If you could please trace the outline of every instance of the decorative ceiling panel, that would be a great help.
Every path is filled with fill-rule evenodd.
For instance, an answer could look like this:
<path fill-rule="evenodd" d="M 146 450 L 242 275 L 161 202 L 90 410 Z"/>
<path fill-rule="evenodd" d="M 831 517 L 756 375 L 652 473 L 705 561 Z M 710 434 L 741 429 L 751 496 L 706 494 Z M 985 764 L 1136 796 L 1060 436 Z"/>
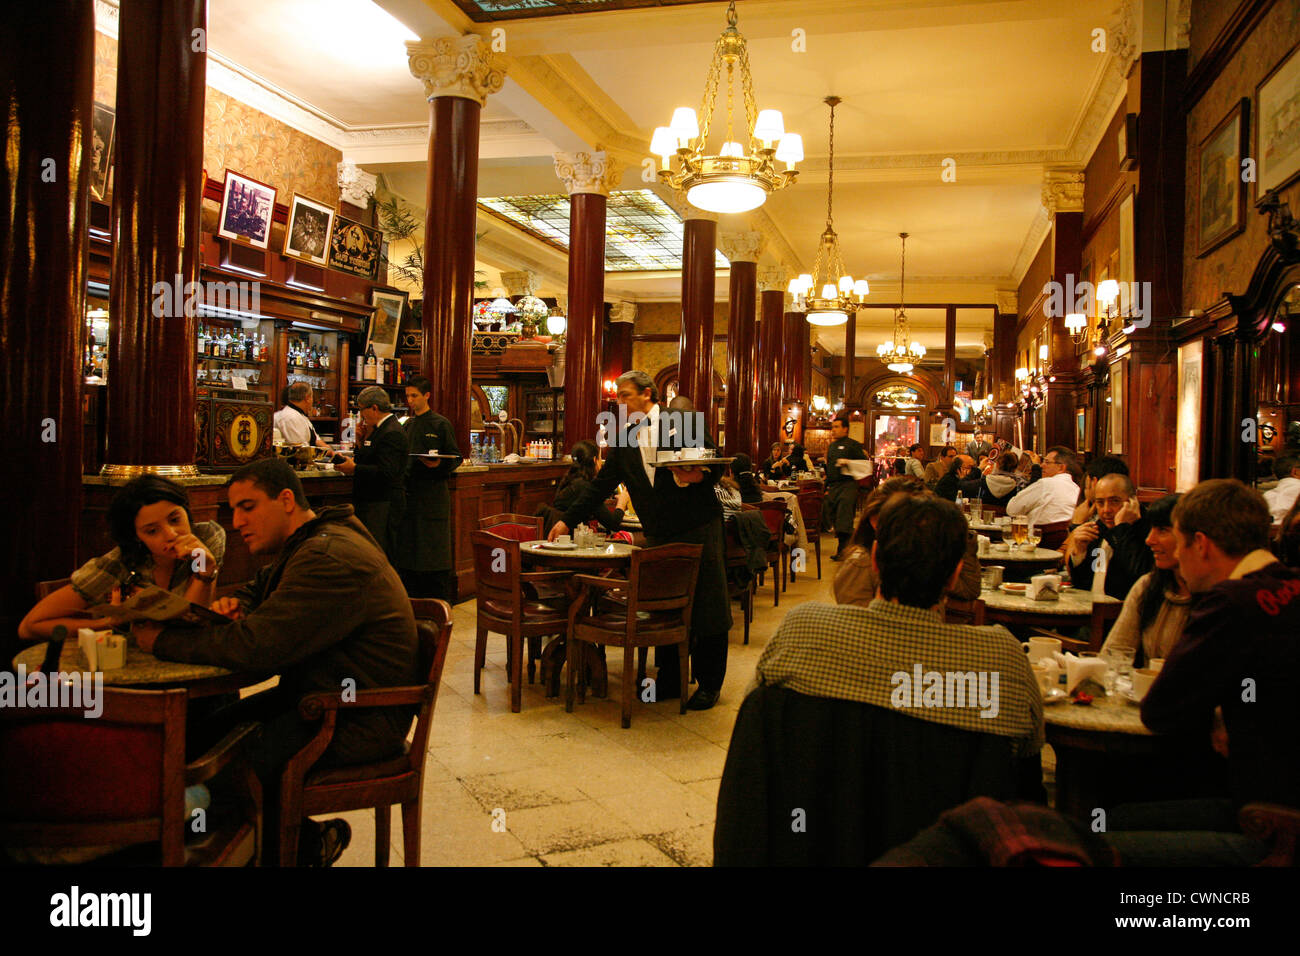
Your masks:
<path fill-rule="evenodd" d="M 668 7 L 709 2 L 721 2 L 721 0 L 452 0 L 472 20 L 479 22 L 512 20 L 653 7 Z"/>

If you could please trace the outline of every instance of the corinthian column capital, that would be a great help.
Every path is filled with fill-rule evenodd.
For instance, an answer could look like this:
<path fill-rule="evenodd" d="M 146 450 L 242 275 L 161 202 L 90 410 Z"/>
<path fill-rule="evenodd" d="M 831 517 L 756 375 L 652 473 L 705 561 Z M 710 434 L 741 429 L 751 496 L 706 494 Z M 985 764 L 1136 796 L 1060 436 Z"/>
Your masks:
<path fill-rule="evenodd" d="M 557 176 L 562 180 L 569 195 L 585 193 L 608 196 L 610 190 L 618 185 L 623 171 L 623 164 L 607 152 L 601 151 L 556 152 L 553 156 Z"/>
<path fill-rule="evenodd" d="M 471 34 L 458 37 L 444 37 L 407 43 L 408 63 L 411 73 L 424 84 L 426 98 L 430 100 L 441 97 L 459 97 L 473 100 L 483 106 L 488 95 L 502 90 L 505 77 L 505 66 L 502 60 L 481 37 Z"/>
<path fill-rule="evenodd" d="M 718 246 L 729 261 L 751 262 L 756 263 L 761 255 L 767 241 L 761 232 L 751 231 L 721 233 L 718 238 Z"/>

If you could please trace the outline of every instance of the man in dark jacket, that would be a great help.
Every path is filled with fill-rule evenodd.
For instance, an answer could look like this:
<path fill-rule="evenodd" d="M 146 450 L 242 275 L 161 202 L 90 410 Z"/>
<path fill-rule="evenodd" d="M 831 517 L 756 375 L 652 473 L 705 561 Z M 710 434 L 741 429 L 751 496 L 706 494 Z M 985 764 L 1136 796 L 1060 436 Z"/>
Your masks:
<path fill-rule="evenodd" d="M 410 597 L 452 599 L 451 501 L 447 481 L 462 461 L 450 421 L 429 408 L 430 380 L 418 375 L 408 380 L 405 392 L 411 415 L 403 425 L 410 453 L 415 456 L 435 452 L 455 457 L 443 459 L 416 458 L 412 460 L 406 480 L 405 511 L 396 526 L 396 555 L 394 562 Z"/>
<path fill-rule="evenodd" d="M 959 493 L 964 497 L 969 498 L 975 497 L 980 488 L 982 477 L 979 472 L 974 470 L 974 462 L 968 455 L 957 455 L 952 461 L 947 472 L 935 486 L 934 491 L 937 496 L 950 501 L 955 501 Z"/>
<path fill-rule="evenodd" d="M 841 467 L 841 463 L 868 460 L 863 445 L 849 435 L 849 416 L 842 413 L 831 421 L 831 441 L 827 450 L 825 466 L 826 470 L 825 498 L 823 506 L 823 521 L 832 525 L 837 539 L 837 550 L 830 560 L 841 561 L 854 528 L 859 487 L 857 478 L 846 468 Z"/>
<path fill-rule="evenodd" d="M 304 695 L 414 684 L 418 681 L 416 624 L 400 579 L 349 505 L 311 511 L 298 478 L 285 460 L 265 459 L 248 464 L 233 474 L 228 491 L 234 526 L 251 553 L 277 555 L 243 590 L 214 602 L 211 609 L 230 618 L 230 623 L 194 629 L 139 624 L 133 629 L 141 648 L 165 660 L 217 665 L 237 671 L 280 675 L 279 687 L 239 702 L 221 722 L 261 718 L 264 730 L 251 756 L 264 788 L 275 793 L 282 768 L 316 732 L 319 724 L 302 720 L 296 705 Z M 382 760 L 400 754 L 414 713 L 410 708 L 340 711 L 334 737 L 316 767 L 338 766 Z M 322 842 L 315 826 L 304 821 L 301 842 L 304 848 Z M 346 844 L 346 823 L 343 838 L 333 840 L 334 858 Z M 274 808 L 277 798 L 269 793 L 264 806 Z"/>
<path fill-rule="evenodd" d="M 1145 540 L 1151 529 L 1149 523 L 1141 514 L 1134 487 L 1126 474 L 1112 473 L 1095 481 L 1094 496 L 1097 518 L 1076 527 L 1065 541 L 1064 549 L 1068 556 L 1067 567 L 1071 582 L 1076 588 L 1096 590 L 1094 586 L 1098 574 L 1104 574 L 1102 589 L 1106 595 L 1123 601 L 1137 581 L 1154 567 L 1154 558 Z"/>
<path fill-rule="evenodd" d="M 632 423 L 624 433 L 611 435 L 606 462 L 589 486 L 548 534 L 552 541 L 580 523 L 621 484 L 625 486 L 651 546 L 673 543 L 695 543 L 703 546 L 691 616 L 691 666 L 700 686 L 686 705 L 693 710 L 709 709 L 716 703 L 725 678 L 729 630 L 732 622 L 726 583 L 722 510 L 714 489 L 722 473 L 722 466 L 691 468 L 654 468 L 659 451 L 686 445 L 682 435 L 672 436 L 660 419 L 669 413 L 660 409 L 653 382 L 645 371 L 633 370 L 616 379 L 618 401 L 626 407 L 628 416 L 645 415 L 645 424 Z M 656 648 L 656 701 L 679 696 L 683 690 L 676 647 Z M 708 434 L 700 434 L 694 444 L 715 447 Z M 673 420 L 684 427 L 686 418 L 675 411 Z"/>
<path fill-rule="evenodd" d="M 1300 571 L 1282 566 L 1268 550 L 1271 516 L 1262 495 L 1233 479 L 1204 480 L 1180 499 L 1172 514 L 1180 572 L 1197 599 L 1181 638 L 1142 703 L 1142 721 L 1156 733 L 1210 735 L 1216 749 L 1227 754 L 1232 801 L 1203 799 L 1118 807 L 1110 816 L 1110 840 L 1126 865 L 1251 865 L 1266 856 L 1268 847 L 1238 832 L 1236 812 L 1245 803 L 1262 802 L 1300 808 L 1300 700 L 1293 687 L 1300 642 Z"/>
<path fill-rule="evenodd" d="M 409 467 L 407 436 L 393 414 L 388 394 L 382 387 L 370 386 L 358 393 L 357 404 L 364 426 L 358 432 L 358 445 L 354 459 L 346 459 L 336 466 L 338 470 L 354 479 L 353 495 L 356 515 L 390 558 L 395 554 L 396 530 L 403 517 L 405 506 L 405 480 Z"/>

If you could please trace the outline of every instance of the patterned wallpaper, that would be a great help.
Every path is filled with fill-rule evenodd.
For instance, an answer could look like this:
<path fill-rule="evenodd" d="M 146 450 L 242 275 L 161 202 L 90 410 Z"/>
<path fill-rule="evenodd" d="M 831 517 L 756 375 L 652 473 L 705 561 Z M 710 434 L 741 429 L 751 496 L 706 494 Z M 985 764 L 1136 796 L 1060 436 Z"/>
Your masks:
<path fill-rule="evenodd" d="M 675 336 L 680 335 L 681 307 L 680 302 L 639 303 L 633 334 L 669 334 Z M 677 341 L 667 342 L 633 341 L 633 367 L 645 370 L 654 378 L 665 367 L 679 363 L 679 345 Z M 727 373 L 727 349 L 725 340 L 714 344 L 713 361 L 715 371 L 725 382 Z M 728 320 L 728 304 L 724 298 L 715 303 L 715 334 L 725 334 Z"/>
<path fill-rule="evenodd" d="M 229 168 L 276 187 L 277 201 L 286 205 L 294 191 L 333 206 L 338 202 L 337 164 L 342 158 L 341 152 L 208 86 L 204 114 L 204 166 L 212 179 L 223 180 L 225 168 Z M 117 76 L 117 40 L 96 31 L 94 100 L 111 106 L 115 104 Z"/>
<path fill-rule="evenodd" d="M 1184 250 L 1183 311 L 1208 308 L 1220 301 L 1226 292 L 1243 293 L 1257 262 L 1268 243 L 1265 218 L 1253 209 L 1256 198 L 1254 184 L 1247 184 L 1246 230 L 1198 260 L 1197 256 L 1197 162 L 1200 143 L 1241 97 L 1251 97 L 1250 150 L 1256 148 L 1255 88 L 1300 38 L 1300 3 L 1275 3 L 1195 107 L 1187 118 L 1186 204 Z M 1196 34 L 1205 21 L 1198 24 L 1198 14 L 1205 13 L 1206 2 L 1197 2 L 1193 8 L 1192 27 L 1193 46 L 1203 48 L 1209 41 Z M 1300 181 L 1281 191 L 1281 197 L 1290 203 L 1293 214 L 1300 212 Z"/>

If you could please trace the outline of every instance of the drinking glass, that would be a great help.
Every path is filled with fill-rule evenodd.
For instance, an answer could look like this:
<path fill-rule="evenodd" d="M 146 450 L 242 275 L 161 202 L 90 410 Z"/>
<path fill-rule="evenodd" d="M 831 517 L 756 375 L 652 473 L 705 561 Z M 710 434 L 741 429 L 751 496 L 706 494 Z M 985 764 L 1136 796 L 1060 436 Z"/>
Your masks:
<path fill-rule="evenodd" d="M 1013 517 L 1011 524 L 1014 540 L 1016 544 L 1023 544 L 1026 539 L 1028 531 L 1028 518 L 1021 516 Z"/>
<path fill-rule="evenodd" d="M 1030 551 L 1036 550 L 1038 545 L 1041 540 L 1041 531 L 1037 528 L 1030 524 L 1027 529 L 1025 539 L 1026 549 Z"/>
<path fill-rule="evenodd" d="M 970 515 L 972 523 L 982 523 L 983 513 L 983 509 L 982 502 L 976 501 L 970 502 Z"/>
<path fill-rule="evenodd" d="M 1108 668 L 1105 687 L 1108 695 L 1114 696 L 1119 689 L 1131 689 L 1132 681 L 1132 667 L 1135 656 L 1135 649 L 1127 649 L 1116 647 L 1111 647 L 1102 649 L 1101 656 L 1107 661 Z"/>
<path fill-rule="evenodd" d="M 1010 548 L 1014 543 L 1014 535 L 1012 527 L 1008 524 L 1004 524 L 1001 528 L 1001 533 L 1003 544 Z"/>

